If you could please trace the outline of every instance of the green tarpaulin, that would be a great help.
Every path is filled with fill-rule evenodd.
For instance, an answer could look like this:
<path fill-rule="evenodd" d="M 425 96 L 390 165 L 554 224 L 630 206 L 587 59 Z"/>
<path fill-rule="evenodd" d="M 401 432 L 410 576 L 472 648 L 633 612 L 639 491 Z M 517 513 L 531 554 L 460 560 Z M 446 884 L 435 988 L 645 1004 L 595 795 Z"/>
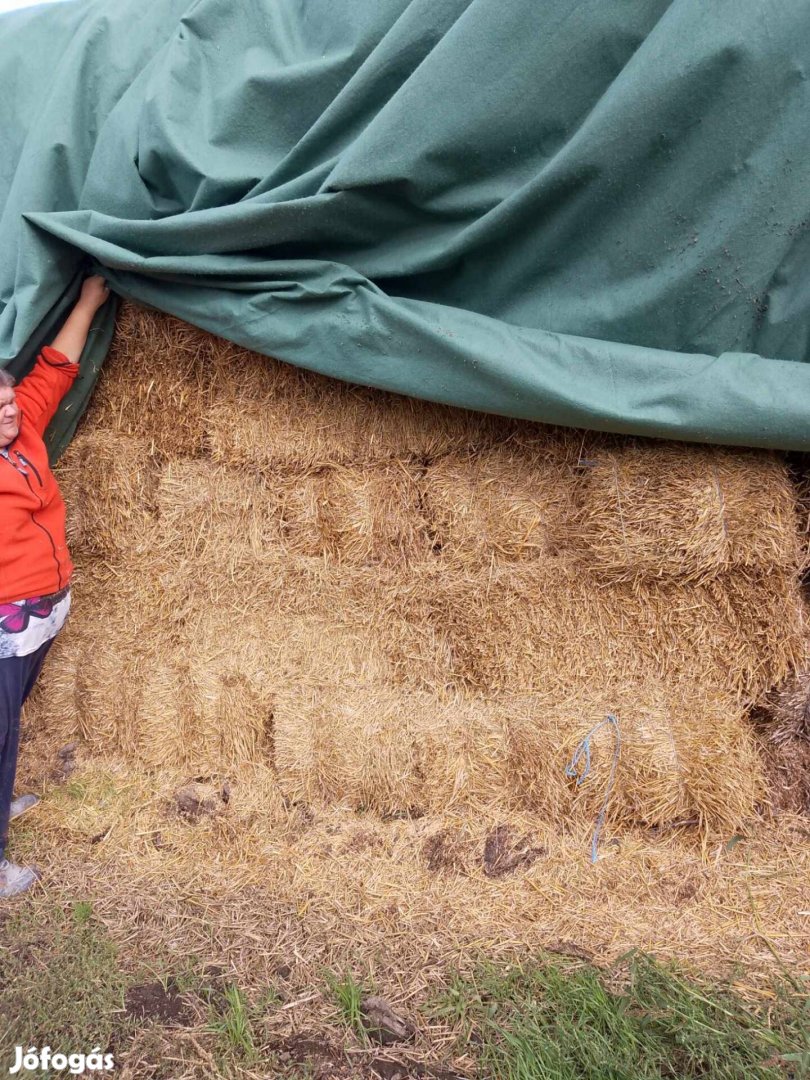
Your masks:
<path fill-rule="evenodd" d="M 401 0 L 76 0 L 0 17 L 0 362 L 21 368 L 57 318 L 87 258 L 106 267 L 115 292 L 167 311 L 248 347 L 339 378 L 478 409 L 559 423 L 687 439 L 810 449 L 810 6 L 802 0 Z M 102 358 L 110 330 L 109 314 L 94 335 L 92 359 Z M 81 404 L 76 401 L 58 433 L 62 441 Z"/>

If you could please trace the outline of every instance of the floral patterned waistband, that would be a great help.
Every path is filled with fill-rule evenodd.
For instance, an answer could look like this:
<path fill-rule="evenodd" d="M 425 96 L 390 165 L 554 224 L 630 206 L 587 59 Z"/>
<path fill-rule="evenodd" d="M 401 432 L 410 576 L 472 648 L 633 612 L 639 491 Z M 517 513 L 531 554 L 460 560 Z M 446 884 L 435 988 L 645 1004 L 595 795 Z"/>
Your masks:
<path fill-rule="evenodd" d="M 0 632 L 7 634 L 20 634 L 26 631 L 32 619 L 46 619 L 51 615 L 55 607 L 68 596 L 71 588 L 67 587 L 56 593 L 5 604 L 0 604 Z"/>

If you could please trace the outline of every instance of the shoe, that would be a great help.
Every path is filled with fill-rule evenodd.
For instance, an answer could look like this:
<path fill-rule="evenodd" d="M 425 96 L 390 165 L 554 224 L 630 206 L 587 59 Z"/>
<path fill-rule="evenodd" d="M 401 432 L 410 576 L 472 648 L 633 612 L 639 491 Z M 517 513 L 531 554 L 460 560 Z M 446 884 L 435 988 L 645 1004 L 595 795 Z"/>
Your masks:
<path fill-rule="evenodd" d="M 12 820 L 20 816 L 35 806 L 40 802 L 39 796 L 32 794 L 26 794 L 14 798 L 11 803 L 10 808 L 9 820 Z"/>
<path fill-rule="evenodd" d="M 26 867 L 11 863 L 7 860 L 1 860 L 0 865 L 0 899 L 6 899 L 20 894 L 28 890 L 40 877 L 39 872 L 33 867 Z"/>

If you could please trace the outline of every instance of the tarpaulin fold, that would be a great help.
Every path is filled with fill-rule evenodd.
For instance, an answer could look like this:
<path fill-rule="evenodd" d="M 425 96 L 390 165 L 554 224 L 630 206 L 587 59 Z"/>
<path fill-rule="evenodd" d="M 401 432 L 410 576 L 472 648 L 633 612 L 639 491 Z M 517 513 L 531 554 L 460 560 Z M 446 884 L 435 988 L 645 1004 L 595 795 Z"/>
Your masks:
<path fill-rule="evenodd" d="M 155 306 L 250 348 L 339 378 L 467 407 L 557 423 L 684 439 L 800 449 L 810 449 L 810 83 L 810 7 L 801 0 L 766 6 L 759 0 L 548 0 L 306 0 L 151 0 L 75 0 L 0 18 L 0 362 L 23 363 L 89 258 L 102 267 L 118 294 Z M 109 341 L 109 313 L 92 341 L 90 383 Z M 53 439 L 62 446 L 88 392 L 88 382 Z"/>

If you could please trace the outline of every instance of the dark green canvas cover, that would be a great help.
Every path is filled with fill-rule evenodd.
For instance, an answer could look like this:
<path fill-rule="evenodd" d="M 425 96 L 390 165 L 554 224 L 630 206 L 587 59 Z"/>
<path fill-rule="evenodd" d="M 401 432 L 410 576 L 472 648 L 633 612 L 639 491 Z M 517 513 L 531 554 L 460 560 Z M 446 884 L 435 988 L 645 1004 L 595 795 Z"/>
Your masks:
<path fill-rule="evenodd" d="M 687 439 L 803 449 L 810 446 L 810 3 L 800 0 L 334 0 L 74 0 L 0 17 L 0 362 L 21 370 L 69 300 L 87 258 L 103 265 L 117 293 L 167 311 L 248 347 L 340 378 L 483 410 L 572 425 Z M 102 316 L 89 349 L 95 367 L 106 349 L 112 319 Z M 91 386 L 92 366 L 57 435 L 62 442 Z"/>

